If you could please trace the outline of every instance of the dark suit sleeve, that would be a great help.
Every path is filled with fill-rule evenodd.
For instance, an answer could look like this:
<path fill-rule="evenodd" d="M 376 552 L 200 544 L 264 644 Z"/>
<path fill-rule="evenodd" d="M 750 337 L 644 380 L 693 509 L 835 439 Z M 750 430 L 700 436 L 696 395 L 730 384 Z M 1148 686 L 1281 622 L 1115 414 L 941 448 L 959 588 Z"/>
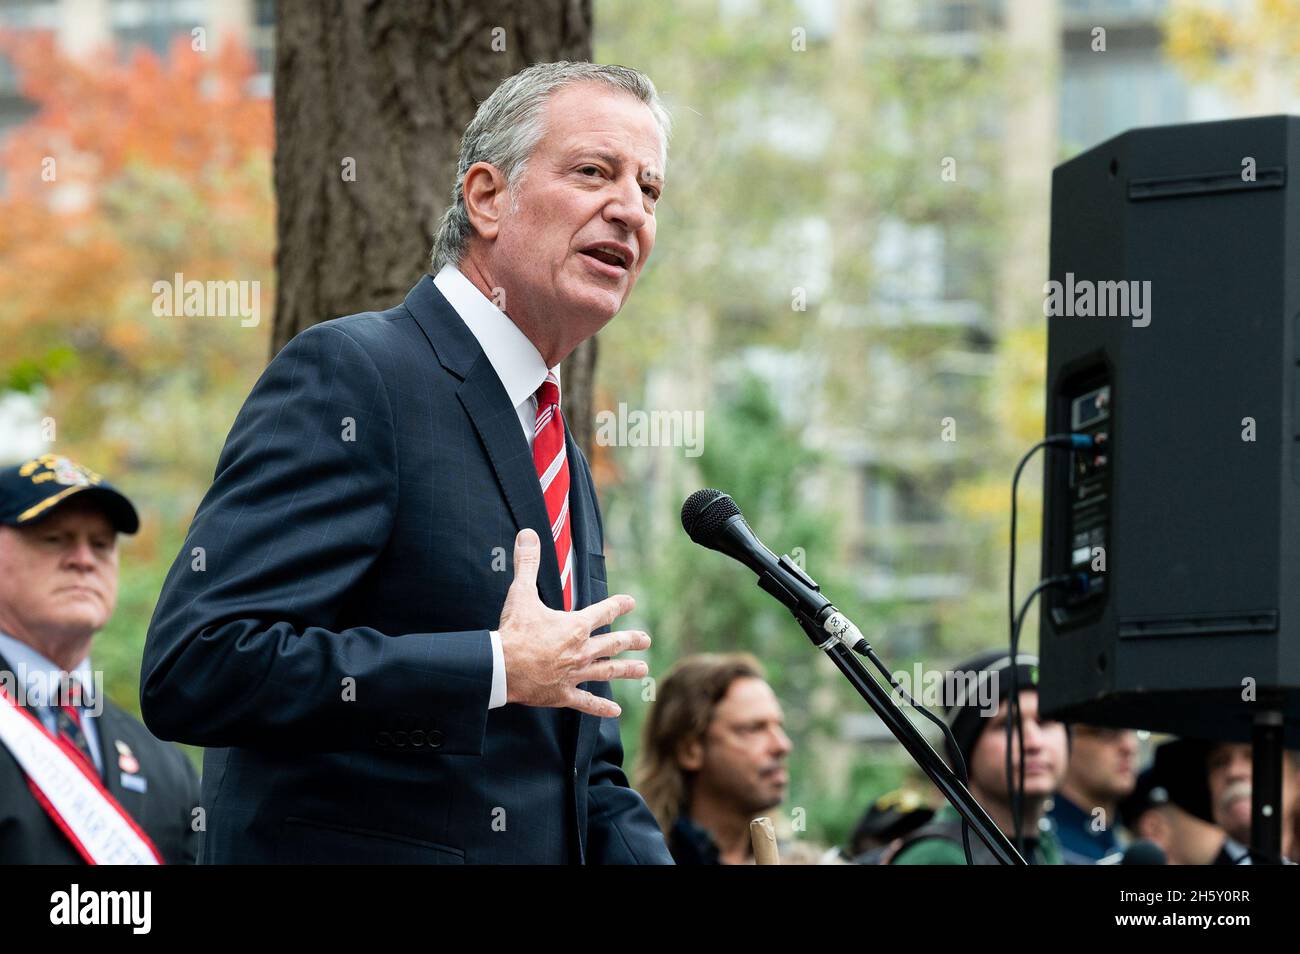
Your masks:
<path fill-rule="evenodd" d="M 591 765 L 588 792 L 588 819 L 587 862 L 593 864 L 674 864 L 661 829 L 639 793 L 630 787 L 622 767 L 623 753 L 617 718 L 601 718 L 596 746 Z M 595 694 L 610 697 L 608 682 L 588 685 Z"/>
<path fill-rule="evenodd" d="M 181 551 L 168 575 L 150 626 L 142 664 L 141 709 L 146 724 L 159 737 L 204 746 L 327 751 L 385 748 L 412 756 L 481 754 L 491 686 L 492 660 L 488 631 L 398 634 L 361 626 L 335 630 L 341 606 L 382 553 L 396 520 L 398 449 L 387 389 L 371 356 L 344 330 L 324 324 L 299 333 L 274 359 L 250 393 L 221 454 L 213 484 L 199 507 Z M 388 748 L 397 732 L 417 732 L 440 743 Z"/>

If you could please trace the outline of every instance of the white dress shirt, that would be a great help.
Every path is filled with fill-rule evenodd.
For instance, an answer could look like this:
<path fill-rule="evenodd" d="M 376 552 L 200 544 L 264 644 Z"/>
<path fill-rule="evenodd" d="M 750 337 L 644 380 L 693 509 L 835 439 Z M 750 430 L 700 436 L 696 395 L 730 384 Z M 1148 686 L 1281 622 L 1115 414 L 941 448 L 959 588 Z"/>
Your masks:
<path fill-rule="evenodd" d="M 5 633 L 0 632 L 0 654 L 13 670 L 15 681 L 19 678 L 20 670 L 25 681 L 23 689 L 30 708 L 35 710 L 41 722 L 50 733 L 57 736 L 56 707 L 59 697 L 58 691 L 63 670 L 32 647 Z M 103 774 L 103 759 L 98 737 L 97 720 L 89 716 L 85 705 L 78 707 L 82 714 L 81 727 L 89 746 L 96 768 Z M 88 655 L 72 672 L 81 683 L 86 693 L 93 693 L 96 688 Z"/>
<path fill-rule="evenodd" d="M 445 265 L 434 279 L 435 285 L 463 320 L 482 348 L 515 408 L 526 440 L 531 449 L 533 443 L 537 409 L 536 393 L 550 370 L 559 381 L 560 367 L 548 368 L 538 350 L 517 325 L 488 298 L 454 265 Z M 496 708 L 505 704 L 507 696 L 505 667 L 499 632 L 491 631 L 493 674 L 489 708 Z"/>

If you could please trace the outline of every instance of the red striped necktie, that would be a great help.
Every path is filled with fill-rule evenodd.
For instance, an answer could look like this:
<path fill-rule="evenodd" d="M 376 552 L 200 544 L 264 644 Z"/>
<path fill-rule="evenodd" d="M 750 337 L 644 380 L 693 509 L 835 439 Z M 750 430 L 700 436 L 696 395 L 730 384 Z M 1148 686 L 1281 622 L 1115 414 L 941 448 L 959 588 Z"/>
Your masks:
<path fill-rule="evenodd" d="M 559 406 L 560 397 L 558 381 L 553 372 L 548 372 L 546 380 L 537 391 L 537 412 L 533 448 L 534 460 L 551 524 L 551 531 L 560 571 L 565 612 L 573 609 L 572 553 L 569 511 L 569 489 L 570 483 L 564 435 L 564 425 Z"/>
<path fill-rule="evenodd" d="M 56 734 L 74 747 L 84 759 L 92 774 L 99 775 L 83 725 L 80 707 L 84 704 L 82 684 L 76 676 L 68 675 L 64 679 L 62 699 L 55 708 Z"/>

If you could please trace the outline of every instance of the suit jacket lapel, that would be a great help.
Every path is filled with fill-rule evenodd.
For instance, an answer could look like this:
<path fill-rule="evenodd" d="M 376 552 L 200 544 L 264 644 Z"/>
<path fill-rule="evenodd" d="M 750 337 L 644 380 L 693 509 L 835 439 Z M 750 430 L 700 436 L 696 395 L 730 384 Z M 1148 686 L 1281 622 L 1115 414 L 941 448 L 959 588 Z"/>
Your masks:
<path fill-rule="evenodd" d="M 579 456 L 580 452 L 572 436 L 567 419 L 564 418 L 565 429 L 566 455 L 570 478 L 570 523 L 574 581 L 574 605 L 577 609 L 589 604 L 591 597 L 587 538 L 587 522 L 589 515 L 585 502 L 586 498 L 581 476 L 583 472 Z"/>
<path fill-rule="evenodd" d="M 95 719 L 102 765 L 102 779 L 109 793 L 120 803 L 122 794 L 116 751 L 117 735 L 117 723 L 115 715 L 105 698 L 101 714 Z"/>
<path fill-rule="evenodd" d="M 532 527 L 541 539 L 541 563 L 537 577 L 542 601 L 556 610 L 564 606 L 555 546 L 550 531 L 550 522 L 533 458 L 521 429 L 517 414 L 488 359 L 484 354 L 471 370 L 457 393 L 485 447 L 505 497 L 518 527 Z"/>
<path fill-rule="evenodd" d="M 438 290 L 431 277 L 426 274 L 408 295 L 404 305 L 420 326 L 443 367 L 462 381 L 457 395 L 482 442 L 518 529 L 531 526 L 539 535 L 542 549 L 538 580 L 540 598 L 551 608 L 562 608 L 563 601 L 558 564 L 548 516 L 537 475 L 536 468 L 514 408 L 492 365 L 467 326 Z"/>
<path fill-rule="evenodd" d="M 576 607 L 588 606 L 592 599 L 588 553 L 590 548 L 587 541 L 588 521 L 594 516 L 588 505 L 587 486 L 580 452 L 565 420 L 566 447 L 570 476 L 570 507 L 571 533 L 574 561 L 574 595 Z M 574 750 L 569 754 L 576 765 L 598 726 L 598 718 L 569 709 L 571 720 L 577 719 L 576 731 L 569 736 L 574 740 Z M 591 688 L 584 683 L 583 688 Z"/>

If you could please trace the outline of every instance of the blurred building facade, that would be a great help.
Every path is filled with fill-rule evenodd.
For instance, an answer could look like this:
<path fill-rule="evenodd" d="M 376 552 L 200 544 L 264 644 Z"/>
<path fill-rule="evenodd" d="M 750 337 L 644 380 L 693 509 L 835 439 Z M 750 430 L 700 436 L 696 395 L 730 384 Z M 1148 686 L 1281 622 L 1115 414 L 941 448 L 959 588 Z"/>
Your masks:
<path fill-rule="evenodd" d="M 1262 111 L 1300 111 L 1300 103 L 1291 92 L 1243 105 L 1209 84 L 1191 82 L 1162 51 L 1169 0 L 923 0 L 917 3 L 838 4 L 839 22 L 861 15 L 868 19 L 860 29 L 835 29 L 833 44 L 869 34 L 881 18 L 900 18 L 928 37 L 936 56 L 1000 57 L 1016 95 L 988 131 L 1002 142 L 997 183 L 1007 207 L 998 247 L 972 245 L 951 222 L 885 218 L 879 224 L 873 268 L 879 278 L 868 302 L 833 309 L 828 320 L 858 322 L 878 342 L 869 366 L 856 371 L 880 381 L 879 407 L 863 409 L 861 427 L 818 434 L 816 443 L 836 454 L 852 477 L 833 504 L 845 517 L 860 600 L 898 606 L 895 621 L 879 637 L 895 656 L 938 658 L 963 622 L 946 612 L 974 591 L 989 592 L 1005 602 L 1005 557 L 992 562 L 985 542 L 972 538 L 955 512 L 953 490 L 980 469 L 1001 425 L 990 399 L 1000 337 L 1041 319 L 1041 287 L 1047 275 L 1051 169 L 1065 159 L 1133 127 L 1219 119 Z M 945 332 L 947 344 L 920 360 L 908 351 L 909 331 L 920 325 Z M 1026 575 L 1037 575 L 1038 552 L 1028 530 L 1019 549 Z M 1028 475 L 1022 483 L 1021 515 L 1036 505 L 1039 478 Z M 1005 625 L 977 636 L 994 643 L 1006 640 Z M 941 421 L 954 421 L 957 440 L 941 440 Z M 1276 93 L 1287 85 L 1264 82 L 1260 86 Z M 1010 465 L 1002 492 L 1009 495 Z M 995 274 L 991 287 L 978 279 Z"/>

